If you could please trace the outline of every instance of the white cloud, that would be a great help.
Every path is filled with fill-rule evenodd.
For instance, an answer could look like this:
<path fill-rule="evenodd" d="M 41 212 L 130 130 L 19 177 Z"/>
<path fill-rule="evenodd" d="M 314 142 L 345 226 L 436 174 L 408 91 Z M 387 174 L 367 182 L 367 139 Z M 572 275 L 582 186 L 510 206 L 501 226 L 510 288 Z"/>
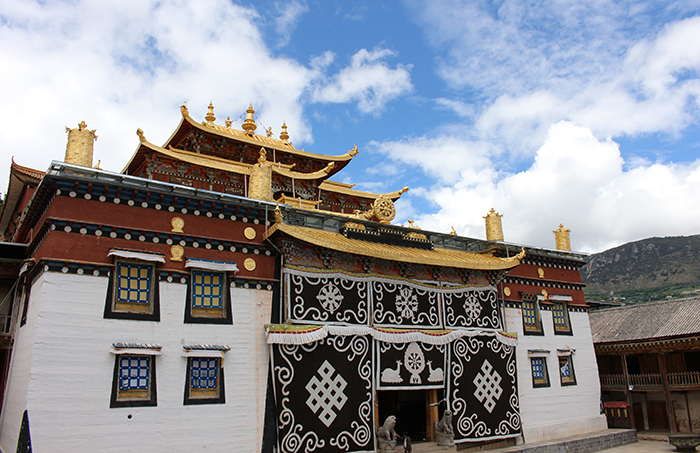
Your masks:
<path fill-rule="evenodd" d="M 18 156 L 17 163 L 42 170 L 46 169 L 50 160 L 63 160 L 66 140 L 64 126 L 75 127 L 83 118 L 99 135 L 95 150 L 95 160 L 101 160 L 102 168 L 120 171 L 137 146 L 136 128 L 141 127 L 150 141 L 160 145 L 166 140 L 179 120 L 179 105 L 187 101 L 192 117 L 203 119 L 210 100 L 214 103 L 218 123 L 222 124 L 226 117 L 239 118 L 234 127 L 239 127 L 248 104 L 253 101 L 259 126 L 272 127 L 275 134 L 279 134 L 282 122 L 286 121 L 292 141 L 298 146 L 314 140 L 304 109 L 311 91 L 324 90 L 328 78 L 336 89 L 334 102 L 357 102 L 360 110 L 377 112 L 386 102 L 410 90 L 410 78 L 406 67 L 391 69 L 381 60 L 391 53 L 385 50 L 359 51 L 348 68 L 340 67 L 338 77 L 329 72 L 335 55 L 329 51 L 323 53 L 306 66 L 293 59 L 275 56 L 265 44 L 257 23 L 261 20 L 254 9 L 242 7 L 227 0 L 213 0 L 208 2 L 119 0 L 60 2 L 6 0 L 0 21 L 0 83 L 4 108 L 0 112 L 0 145 L 3 149 L 0 168 L 8 168 L 11 155 Z M 305 5 L 298 2 L 288 6 L 279 20 L 283 31 L 291 32 Z M 365 73 L 372 80 L 364 85 L 352 80 Z M 8 175 L 0 173 L 0 191 L 4 191 Z"/>
<path fill-rule="evenodd" d="M 531 167 L 521 172 L 499 175 L 489 162 L 480 162 L 478 171 L 461 173 L 462 179 L 456 184 L 439 184 L 419 194 L 437 205 L 437 212 L 417 218 L 423 229 L 447 232 L 453 225 L 460 235 L 485 238 L 484 217 L 492 206 L 503 215 L 504 234 L 506 241 L 554 248 L 553 230 L 561 223 L 572 230 L 572 245 L 576 250 L 597 251 L 628 241 L 656 235 L 672 235 L 695 234 L 700 230 L 700 212 L 689 207 L 700 204 L 700 159 L 689 165 L 639 165 L 627 172 L 617 144 L 611 140 L 602 141 L 594 137 L 590 129 L 563 121 L 552 126 Z M 437 155 L 443 152 L 444 137 L 436 140 L 420 138 L 421 148 L 425 155 Z M 425 165 L 421 161 L 413 159 L 412 164 Z M 399 211 L 400 222 L 405 216 Z M 471 146 L 467 141 L 461 147 Z"/>
<path fill-rule="evenodd" d="M 413 88 L 410 78 L 409 67 L 399 64 L 395 69 L 391 69 L 383 60 L 387 57 L 396 55 L 390 49 L 375 49 L 371 51 L 362 48 L 352 57 L 350 66 L 341 70 L 338 74 L 332 77 L 329 83 L 319 87 L 313 92 L 313 100 L 317 102 L 330 103 L 345 103 L 357 100 L 359 110 L 365 113 L 372 113 L 377 114 L 383 109 L 387 102 L 397 97 L 411 92 Z"/>
<path fill-rule="evenodd" d="M 292 33 L 296 27 L 301 16 L 309 10 L 308 6 L 304 3 L 296 1 L 288 1 L 290 2 L 279 3 L 275 3 L 275 8 L 278 13 L 275 22 L 277 31 L 281 36 L 281 40 L 278 45 L 281 47 L 288 44 Z"/>

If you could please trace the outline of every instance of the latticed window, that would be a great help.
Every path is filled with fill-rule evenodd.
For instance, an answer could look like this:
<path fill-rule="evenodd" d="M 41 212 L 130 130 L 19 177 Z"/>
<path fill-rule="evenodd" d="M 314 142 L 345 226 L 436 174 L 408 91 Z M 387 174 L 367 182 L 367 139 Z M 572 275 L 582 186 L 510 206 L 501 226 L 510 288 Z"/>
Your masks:
<path fill-rule="evenodd" d="M 565 356 L 559 356 L 559 363 L 561 383 L 563 385 L 575 385 L 576 381 L 573 366 L 572 359 L 570 355 Z"/>
<path fill-rule="evenodd" d="M 124 263 L 118 262 L 116 270 L 117 276 L 116 285 L 117 283 L 116 298 L 117 303 L 142 304 L 150 304 L 151 272 L 152 266 L 132 263 Z"/>
<path fill-rule="evenodd" d="M 539 313 L 537 299 L 523 299 L 521 302 L 521 306 L 523 319 L 524 333 L 527 334 L 542 334 L 542 328 Z"/>
<path fill-rule="evenodd" d="M 185 405 L 198 404 L 221 404 L 225 403 L 223 380 L 222 358 L 218 357 L 194 357 L 188 357 L 187 379 L 184 403 Z"/>
<path fill-rule="evenodd" d="M 567 305 L 565 302 L 554 302 L 552 309 L 553 316 L 553 320 L 555 333 L 571 333 L 570 321 L 569 320 Z"/>
<path fill-rule="evenodd" d="M 116 356 L 115 362 L 115 366 L 110 407 L 155 406 L 156 402 L 155 379 L 155 357 L 151 355 L 139 355 L 124 354 Z"/>
<path fill-rule="evenodd" d="M 120 391 L 139 390 L 147 390 L 149 387 L 150 363 L 150 357 L 121 356 L 119 360 Z"/>
<path fill-rule="evenodd" d="M 205 309 L 220 309 L 223 307 L 224 277 L 221 273 L 193 271 L 192 276 L 193 281 L 192 286 L 193 295 L 192 302 L 193 307 Z"/>
<path fill-rule="evenodd" d="M 549 387 L 549 380 L 545 357 L 530 357 L 534 387 Z"/>

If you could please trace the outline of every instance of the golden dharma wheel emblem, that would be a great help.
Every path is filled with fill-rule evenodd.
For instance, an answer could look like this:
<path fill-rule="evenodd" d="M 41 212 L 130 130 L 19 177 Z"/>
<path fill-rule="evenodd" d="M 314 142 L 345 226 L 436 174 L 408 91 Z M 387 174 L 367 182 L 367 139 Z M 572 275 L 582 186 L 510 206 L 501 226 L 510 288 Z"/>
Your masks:
<path fill-rule="evenodd" d="M 256 233 L 255 229 L 251 227 L 247 227 L 244 231 L 244 235 L 248 240 L 252 240 L 255 239 L 256 235 Z"/>
<path fill-rule="evenodd" d="M 251 272 L 256 269 L 256 264 L 255 260 L 251 258 L 246 258 L 243 264 L 245 269 L 250 272 Z"/>
<path fill-rule="evenodd" d="M 505 287 L 504 290 L 504 292 L 505 296 L 509 296 L 511 295 L 511 291 L 509 287 Z"/>
<path fill-rule="evenodd" d="M 172 232 L 181 233 L 185 232 L 183 230 L 185 223 L 183 219 L 179 217 L 173 217 L 171 220 Z"/>
<path fill-rule="evenodd" d="M 373 212 L 377 219 L 384 223 L 388 223 L 394 219 L 396 214 L 395 207 L 393 202 L 387 195 L 382 195 L 376 199 L 372 206 Z"/>
<path fill-rule="evenodd" d="M 170 247 L 170 252 L 171 256 L 169 260 L 177 262 L 181 262 L 184 255 L 184 249 L 182 246 L 178 245 L 174 245 Z"/>
<path fill-rule="evenodd" d="M 544 278 L 544 270 L 542 268 L 538 268 L 537 271 L 539 278 Z"/>

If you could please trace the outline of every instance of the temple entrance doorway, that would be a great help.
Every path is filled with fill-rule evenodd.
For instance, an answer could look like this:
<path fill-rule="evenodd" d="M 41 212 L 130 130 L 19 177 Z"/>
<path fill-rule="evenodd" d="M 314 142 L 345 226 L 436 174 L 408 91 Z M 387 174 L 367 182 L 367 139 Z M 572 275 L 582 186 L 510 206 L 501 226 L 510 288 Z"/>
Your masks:
<path fill-rule="evenodd" d="M 379 420 L 380 427 L 388 416 L 392 415 L 396 416 L 397 421 L 395 430 L 399 436 L 403 436 L 405 431 L 410 436 L 413 442 L 422 442 L 426 437 L 426 390 L 383 390 L 378 392 Z"/>

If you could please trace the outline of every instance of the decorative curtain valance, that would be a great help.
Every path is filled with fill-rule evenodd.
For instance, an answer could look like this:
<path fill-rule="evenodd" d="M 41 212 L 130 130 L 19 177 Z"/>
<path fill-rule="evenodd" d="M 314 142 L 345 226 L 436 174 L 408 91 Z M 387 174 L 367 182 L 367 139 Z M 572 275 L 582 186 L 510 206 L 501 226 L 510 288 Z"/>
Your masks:
<path fill-rule="evenodd" d="M 119 249 L 110 249 L 108 256 L 115 256 L 123 258 L 131 259 L 135 259 L 144 261 L 165 263 L 165 255 L 161 254 L 135 251 Z"/>
<path fill-rule="evenodd" d="M 368 335 L 379 341 L 398 344 L 403 343 L 418 342 L 435 345 L 442 345 L 447 344 L 459 338 L 483 335 L 494 337 L 501 343 L 511 346 L 517 346 L 517 333 L 480 330 L 430 330 L 381 328 L 365 326 L 304 325 L 271 324 L 266 326 L 268 344 L 308 344 L 324 338 L 330 334 L 339 336 L 360 335 Z"/>
<path fill-rule="evenodd" d="M 218 261 L 186 258 L 185 268 L 194 268 L 210 270 L 224 272 L 238 272 L 237 264 L 232 262 Z"/>
<path fill-rule="evenodd" d="M 112 344 L 110 352 L 116 355 L 161 355 L 162 346 L 157 344 L 137 343 L 129 343 L 117 342 Z"/>

